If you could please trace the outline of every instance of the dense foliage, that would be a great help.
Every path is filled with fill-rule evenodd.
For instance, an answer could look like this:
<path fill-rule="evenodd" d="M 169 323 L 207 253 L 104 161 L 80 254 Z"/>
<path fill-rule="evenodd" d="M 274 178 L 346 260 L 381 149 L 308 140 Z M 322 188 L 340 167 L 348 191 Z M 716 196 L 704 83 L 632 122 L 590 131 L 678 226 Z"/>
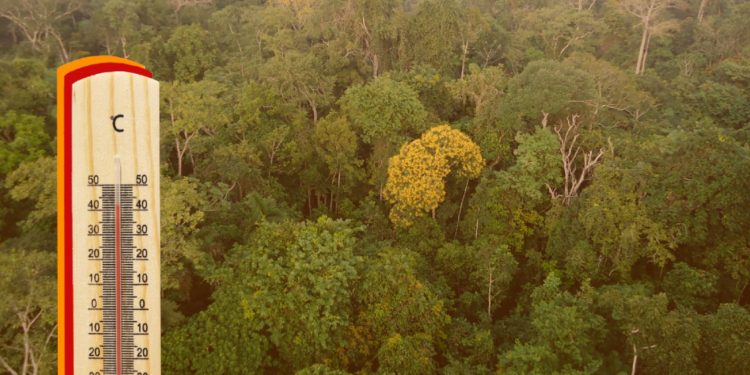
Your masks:
<path fill-rule="evenodd" d="M 164 373 L 201 374 L 297 373 L 302 374 L 390 373 L 411 374 L 748 374 L 750 370 L 750 13 L 750 2 L 737 0 L 1 0 L 0 13 L 0 373 L 53 374 L 55 366 L 55 67 L 79 57 L 102 54 L 123 56 L 145 64 L 161 83 L 163 365 Z"/>

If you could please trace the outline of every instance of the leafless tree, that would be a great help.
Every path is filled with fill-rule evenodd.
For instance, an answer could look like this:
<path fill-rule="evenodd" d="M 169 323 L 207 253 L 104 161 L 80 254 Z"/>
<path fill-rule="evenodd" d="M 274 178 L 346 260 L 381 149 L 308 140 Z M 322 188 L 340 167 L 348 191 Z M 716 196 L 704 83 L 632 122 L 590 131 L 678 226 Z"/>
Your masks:
<path fill-rule="evenodd" d="M 571 5 L 573 6 L 579 11 L 592 9 L 596 4 L 598 0 L 570 0 Z"/>
<path fill-rule="evenodd" d="M 8 361 L 4 357 L 0 355 L 0 364 L 10 375 L 35 375 L 39 373 L 44 362 L 50 340 L 55 337 L 57 330 L 57 325 L 54 325 L 48 333 L 44 341 L 40 343 L 32 338 L 32 329 L 45 311 L 27 304 L 24 309 L 17 312 L 16 314 L 22 333 L 22 348 L 19 349 L 23 354 L 23 361 L 18 369 L 14 369 Z"/>
<path fill-rule="evenodd" d="M 561 193 L 547 183 L 548 191 L 553 199 L 561 199 L 565 205 L 569 204 L 573 198 L 577 196 L 581 188 L 583 183 L 591 174 L 595 165 L 599 163 L 605 152 L 605 148 L 600 148 L 595 154 L 594 150 L 583 151 L 578 141 L 580 136 L 580 129 L 581 125 L 578 115 L 573 115 L 560 122 L 553 130 L 557 136 L 560 146 L 561 161 L 564 173 L 563 190 Z M 547 115 L 545 114 L 543 122 L 546 126 Z"/>
<path fill-rule="evenodd" d="M 51 37 L 57 46 L 60 58 L 63 62 L 68 62 L 70 57 L 59 29 L 61 22 L 69 17 L 81 7 L 81 2 L 74 0 L 0 0 L 0 17 L 7 19 L 28 39 L 33 49 L 38 52 L 46 52 L 47 42 Z"/>
<path fill-rule="evenodd" d="M 171 4 L 173 8 L 175 13 L 179 13 L 183 8 L 202 5 L 208 5 L 213 3 L 213 0 L 170 0 L 170 4 Z"/>

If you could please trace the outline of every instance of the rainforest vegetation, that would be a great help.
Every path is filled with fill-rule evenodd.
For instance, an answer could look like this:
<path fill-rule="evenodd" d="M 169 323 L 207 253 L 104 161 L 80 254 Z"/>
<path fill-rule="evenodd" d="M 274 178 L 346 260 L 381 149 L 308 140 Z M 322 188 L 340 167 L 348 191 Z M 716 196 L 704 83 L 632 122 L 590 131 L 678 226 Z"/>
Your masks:
<path fill-rule="evenodd" d="M 731 0 L 0 0 L 0 374 L 51 374 L 56 372 L 56 66 L 85 56 L 110 54 L 144 63 L 161 85 L 161 178 L 162 370 L 173 374 L 750 374 L 750 1 Z"/>

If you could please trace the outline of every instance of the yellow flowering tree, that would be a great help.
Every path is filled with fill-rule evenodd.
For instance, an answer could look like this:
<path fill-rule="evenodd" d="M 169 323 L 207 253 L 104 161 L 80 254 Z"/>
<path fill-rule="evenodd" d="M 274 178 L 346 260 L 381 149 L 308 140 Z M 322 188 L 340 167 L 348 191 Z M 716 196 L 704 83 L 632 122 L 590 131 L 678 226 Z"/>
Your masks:
<path fill-rule="evenodd" d="M 431 128 L 418 139 L 404 145 L 398 154 L 389 159 L 388 178 L 385 186 L 384 195 L 387 201 L 393 204 L 389 217 L 396 226 L 406 227 L 411 225 L 415 219 L 430 211 L 434 211 L 445 198 L 445 178 L 454 170 L 459 177 L 472 178 L 478 177 L 484 164 L 480 148 L 467 135 L 447 125 L 442 125 Z"/>

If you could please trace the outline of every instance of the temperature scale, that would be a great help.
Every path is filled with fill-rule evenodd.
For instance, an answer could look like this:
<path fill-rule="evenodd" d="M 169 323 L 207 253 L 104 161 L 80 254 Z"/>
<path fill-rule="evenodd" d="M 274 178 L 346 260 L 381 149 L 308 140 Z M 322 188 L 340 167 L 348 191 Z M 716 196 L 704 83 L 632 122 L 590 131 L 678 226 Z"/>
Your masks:
<path fill-rule="evenodd" d="M 144 67 L 131 61 L 110 56 L 96 56 L 75 61 L 58 68 L 58 79 L 58 363 L 60 375 L 160 375 L 160 318 L 159 135 L 159 84 Z"/>

